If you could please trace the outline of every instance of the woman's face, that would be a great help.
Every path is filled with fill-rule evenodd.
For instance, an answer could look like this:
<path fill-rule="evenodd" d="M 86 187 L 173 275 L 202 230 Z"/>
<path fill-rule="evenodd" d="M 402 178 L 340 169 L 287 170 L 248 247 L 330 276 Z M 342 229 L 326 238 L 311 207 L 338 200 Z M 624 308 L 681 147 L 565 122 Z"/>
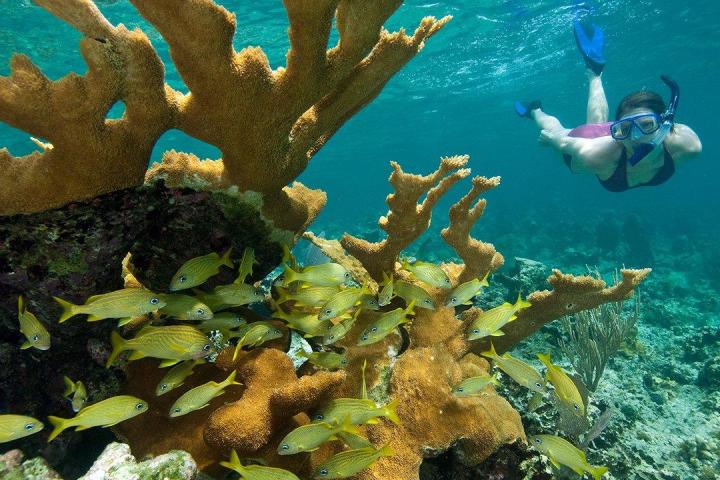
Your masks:
<path fill-rule="evenodd" d="M 633 125 L 630 135 L 625 139 L 621 141 L 628 146 L 632 146 L 644 143 L 649 143 L 655 134 L 655 132 L 644 134 L 640 129 Z M 653 110 L 643 107 L 630 110 L 623 113 L 622 119 L 644 114 L 654 114 Z"/>

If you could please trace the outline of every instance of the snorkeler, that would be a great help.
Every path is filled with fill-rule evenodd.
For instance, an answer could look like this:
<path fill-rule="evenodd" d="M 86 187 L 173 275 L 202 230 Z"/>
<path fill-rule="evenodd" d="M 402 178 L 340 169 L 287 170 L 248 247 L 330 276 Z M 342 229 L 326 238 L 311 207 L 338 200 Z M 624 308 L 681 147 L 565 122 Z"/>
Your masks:
<path fill-rule="evenodd" d="M 664 74 L 661 78 L 671 91 L 670 103 L 667 107 L 658 93 L 643 90 L 627 95 L 618 106 L 614 123 L 608 121 L 609 108 L 601 80 L 601 74 L 606 61 L 603 54 L 604 38 L 602 30 L 593 24 L 588 32 L 577 18 L 573 25 L 576 42 L 585 60 L 589 82 L 589 90 L 586 123 L 573 129 L 566 129 L 557 118 L 543 112 L 539 99 L 528 103 L 515 102 L 515 110 L 518 115 L 533 119 L 541 130 L 539 142 L 553 147 L 561 153 L 568 168 L 575 173 L 589 173 L 596 176 L 603 187 L 612 192 L 620 192 L 640 186 L 654 186 L 665 182 L 673 175 L 677 167 L 700 154 L 702 147 L 698 136 L 690 127 L 673 122 L 679 98 L 679 86 Z"/>

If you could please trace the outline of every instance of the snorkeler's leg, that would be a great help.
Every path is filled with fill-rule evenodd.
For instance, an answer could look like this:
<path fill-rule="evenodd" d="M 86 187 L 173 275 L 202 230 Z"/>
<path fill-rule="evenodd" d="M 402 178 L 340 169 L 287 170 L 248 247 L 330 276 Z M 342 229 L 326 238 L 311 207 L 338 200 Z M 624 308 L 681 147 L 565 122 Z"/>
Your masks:
<path fill-rule="evenodd" d="M 607 100 L 601 80 L 601 76 L 588 69 L 586 70 L 589 81 L 588 98 L 586 118 L 586 124 L 600 123 L 608 122 L 609 109 Z"/>
<path fill-rule="evenodd" d="M 547 114 L 539 108 L 537 109 L 533 109 L 530 113 L 531 116 L 536 123 L 539 129 L 543 130 L 558 131 L 565 131 L 567 130 L 560 122 L 556 117 Z"/>

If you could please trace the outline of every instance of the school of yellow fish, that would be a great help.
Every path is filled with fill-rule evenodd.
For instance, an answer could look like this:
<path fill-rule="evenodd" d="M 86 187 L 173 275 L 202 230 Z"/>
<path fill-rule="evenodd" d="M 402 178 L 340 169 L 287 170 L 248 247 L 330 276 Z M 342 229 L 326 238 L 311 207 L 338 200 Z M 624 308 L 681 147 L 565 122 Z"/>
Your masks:
<path fill-rule="evenodd" d="M 158 397 L 182 386 L 197 365 L 213 358 L 221 344 L 209 340 L 208 333 L 218 331 L 226 343 L 235 339 L 234 356 L 244 348 L 253 348 L 283 336 L 282 330 L 270 319 L 248 323 L 239 313 L 223 310 L 266 301 L 264 291 L 244 281 L 251 275 L 255 259 L 252 248 L 246 248 L 239 262 L 237 279 L 231 284 L 217 286 L 210 291 L 199 288 L 224 267 L 235 269 L 230 249 L 221 255 L 214 252 L 188 260 L 177 270 L 168 287 L 169 293 L 156 293 L 144 288 L 128 288 L 91 296 L 80 306 L 54 296 L 62 311 L 59 324 L 77 315 L 87 315 L 87 321 L 117 319 L 119 327 L 141 317 L 147 322 L 133 338 L 126 339 L 114 330 L 111 335 L 112 351 L 106 363 L 109 368 L 123 351 L 131 352 L 127 361 L 148 357 L 159 359 L 159 368 L 171 367 L 156 387 Z M 406 305 L 382 313 L 360 333 L 357 346 L 375 344 L 412 321 L 416 309 L 437 309 L 430 295 L 419 283 L 448 291 L 444 305 L 449 308 L 470 304 L 488 283 L 487 277 L 475 278 L 453 288 L 447 274 L 437 264 L 401 259 L 401 266 L 417 284 L 394 278 L 394 274 L 385 274 L 376 298 L 366 285 L 347 285 L 354 279 L 342 265 L 330 262 L 301 268 L 286 246 L 283 257 L 284 271 L 274 284 L 275 296 L 266 300 L 272 307 L 272 319 L 284 322 L 286 327 L 312 340 L 318 350 L 298 354 L 316 367 L 330 370 L 344 368 L 348 362 L 345 352 L 333 347 L 353 326 L 362 310 L 378 310 L 399 297 Z M 358 433 L 357 425 L 378 423 L 382 417 L 399 425 L 395 402 L 380 406 L 368 398 L 363 379 L 363 398 L 335 398 L 312 415 L 312 422 L 292 430 L 278 445 L 277 454 L 290 455 L 312 451 L 329 441 L 341 440 L 349 447 L 315 468 L 314 479 L 347 478 L 365 469 L 381 458 L 393 454 L 388 445 L 377 448 Z M 482 353 L 505 375 L 536 394 L 531 402 L 541 401 L 544 395 L 554 395 L 559 403 L 583 418 L 587 411 L 575 383 L 561 367 L 552 363 L 549 354 L 537 354 L 546 370 L 544 378 L 533 366 L 507 353 L 498 356 L 491 342 L 489 350 Z M 76 415 L 70 418 L 47 417 L 54 428 L 47 439 L 51 441 L 67 428 L 83 429 L 111 426 L 148 411 L 147 401 L 123 394 L 86 405 L 89 395 L 83 383 L 64 376 L 65 395 Z M 598 480 L 608 469 L 588 464 L 583 452 L 561 437 L 550 435 L 530 436 L 529 443 L 548 458 L 554 467 L 567 466 L 582 476 L 586 472 Z M 467 341 L 503 335 L 502 328 L 517 318 L 517 312 L 532 305 L 519 295 L 514 303 L 505 303 L 478 314 L 466 330 Z M 171 419 L 203 408 L 231 387 L 240 385 L 233 370 L 223 382 L 208 382 L 182 393 L 167 413 Z M 21 332 L 27 339 L 19 348 L 50 349 L 50 333 L 28 309 L 24 297 L 18 297 L 18 318 Z M 45 425 L 32 417 L 0 413 L 0 444 L 40 432 Z M 243 465 L 234 450 L 222 465 L 249 479 L 298 479 L 292 472 L 262 465 Z M 491 385 L 500 385 L 497 374 L 466 378 L 450 391 L 458 399 L 487 394 Z M 192 289 L 193 295 L 178 293 Z"/>

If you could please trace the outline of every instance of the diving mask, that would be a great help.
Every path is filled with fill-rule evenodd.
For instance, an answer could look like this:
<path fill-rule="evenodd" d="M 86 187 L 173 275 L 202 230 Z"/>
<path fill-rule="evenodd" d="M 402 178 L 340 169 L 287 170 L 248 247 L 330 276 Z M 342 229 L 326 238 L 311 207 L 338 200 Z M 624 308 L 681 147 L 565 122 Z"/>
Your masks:
<path fill-rule="evenodd" d="M 625 140 L 633 134 L 634 130 L 641 135 L 648 135 L 654 133 L 660 128 L 662 121 L 662 117 L 654 113 L 645 113 L 626 117 L 617 121 L 612 124 L 610 130 L 612 138 L 616 140 Z"/>

